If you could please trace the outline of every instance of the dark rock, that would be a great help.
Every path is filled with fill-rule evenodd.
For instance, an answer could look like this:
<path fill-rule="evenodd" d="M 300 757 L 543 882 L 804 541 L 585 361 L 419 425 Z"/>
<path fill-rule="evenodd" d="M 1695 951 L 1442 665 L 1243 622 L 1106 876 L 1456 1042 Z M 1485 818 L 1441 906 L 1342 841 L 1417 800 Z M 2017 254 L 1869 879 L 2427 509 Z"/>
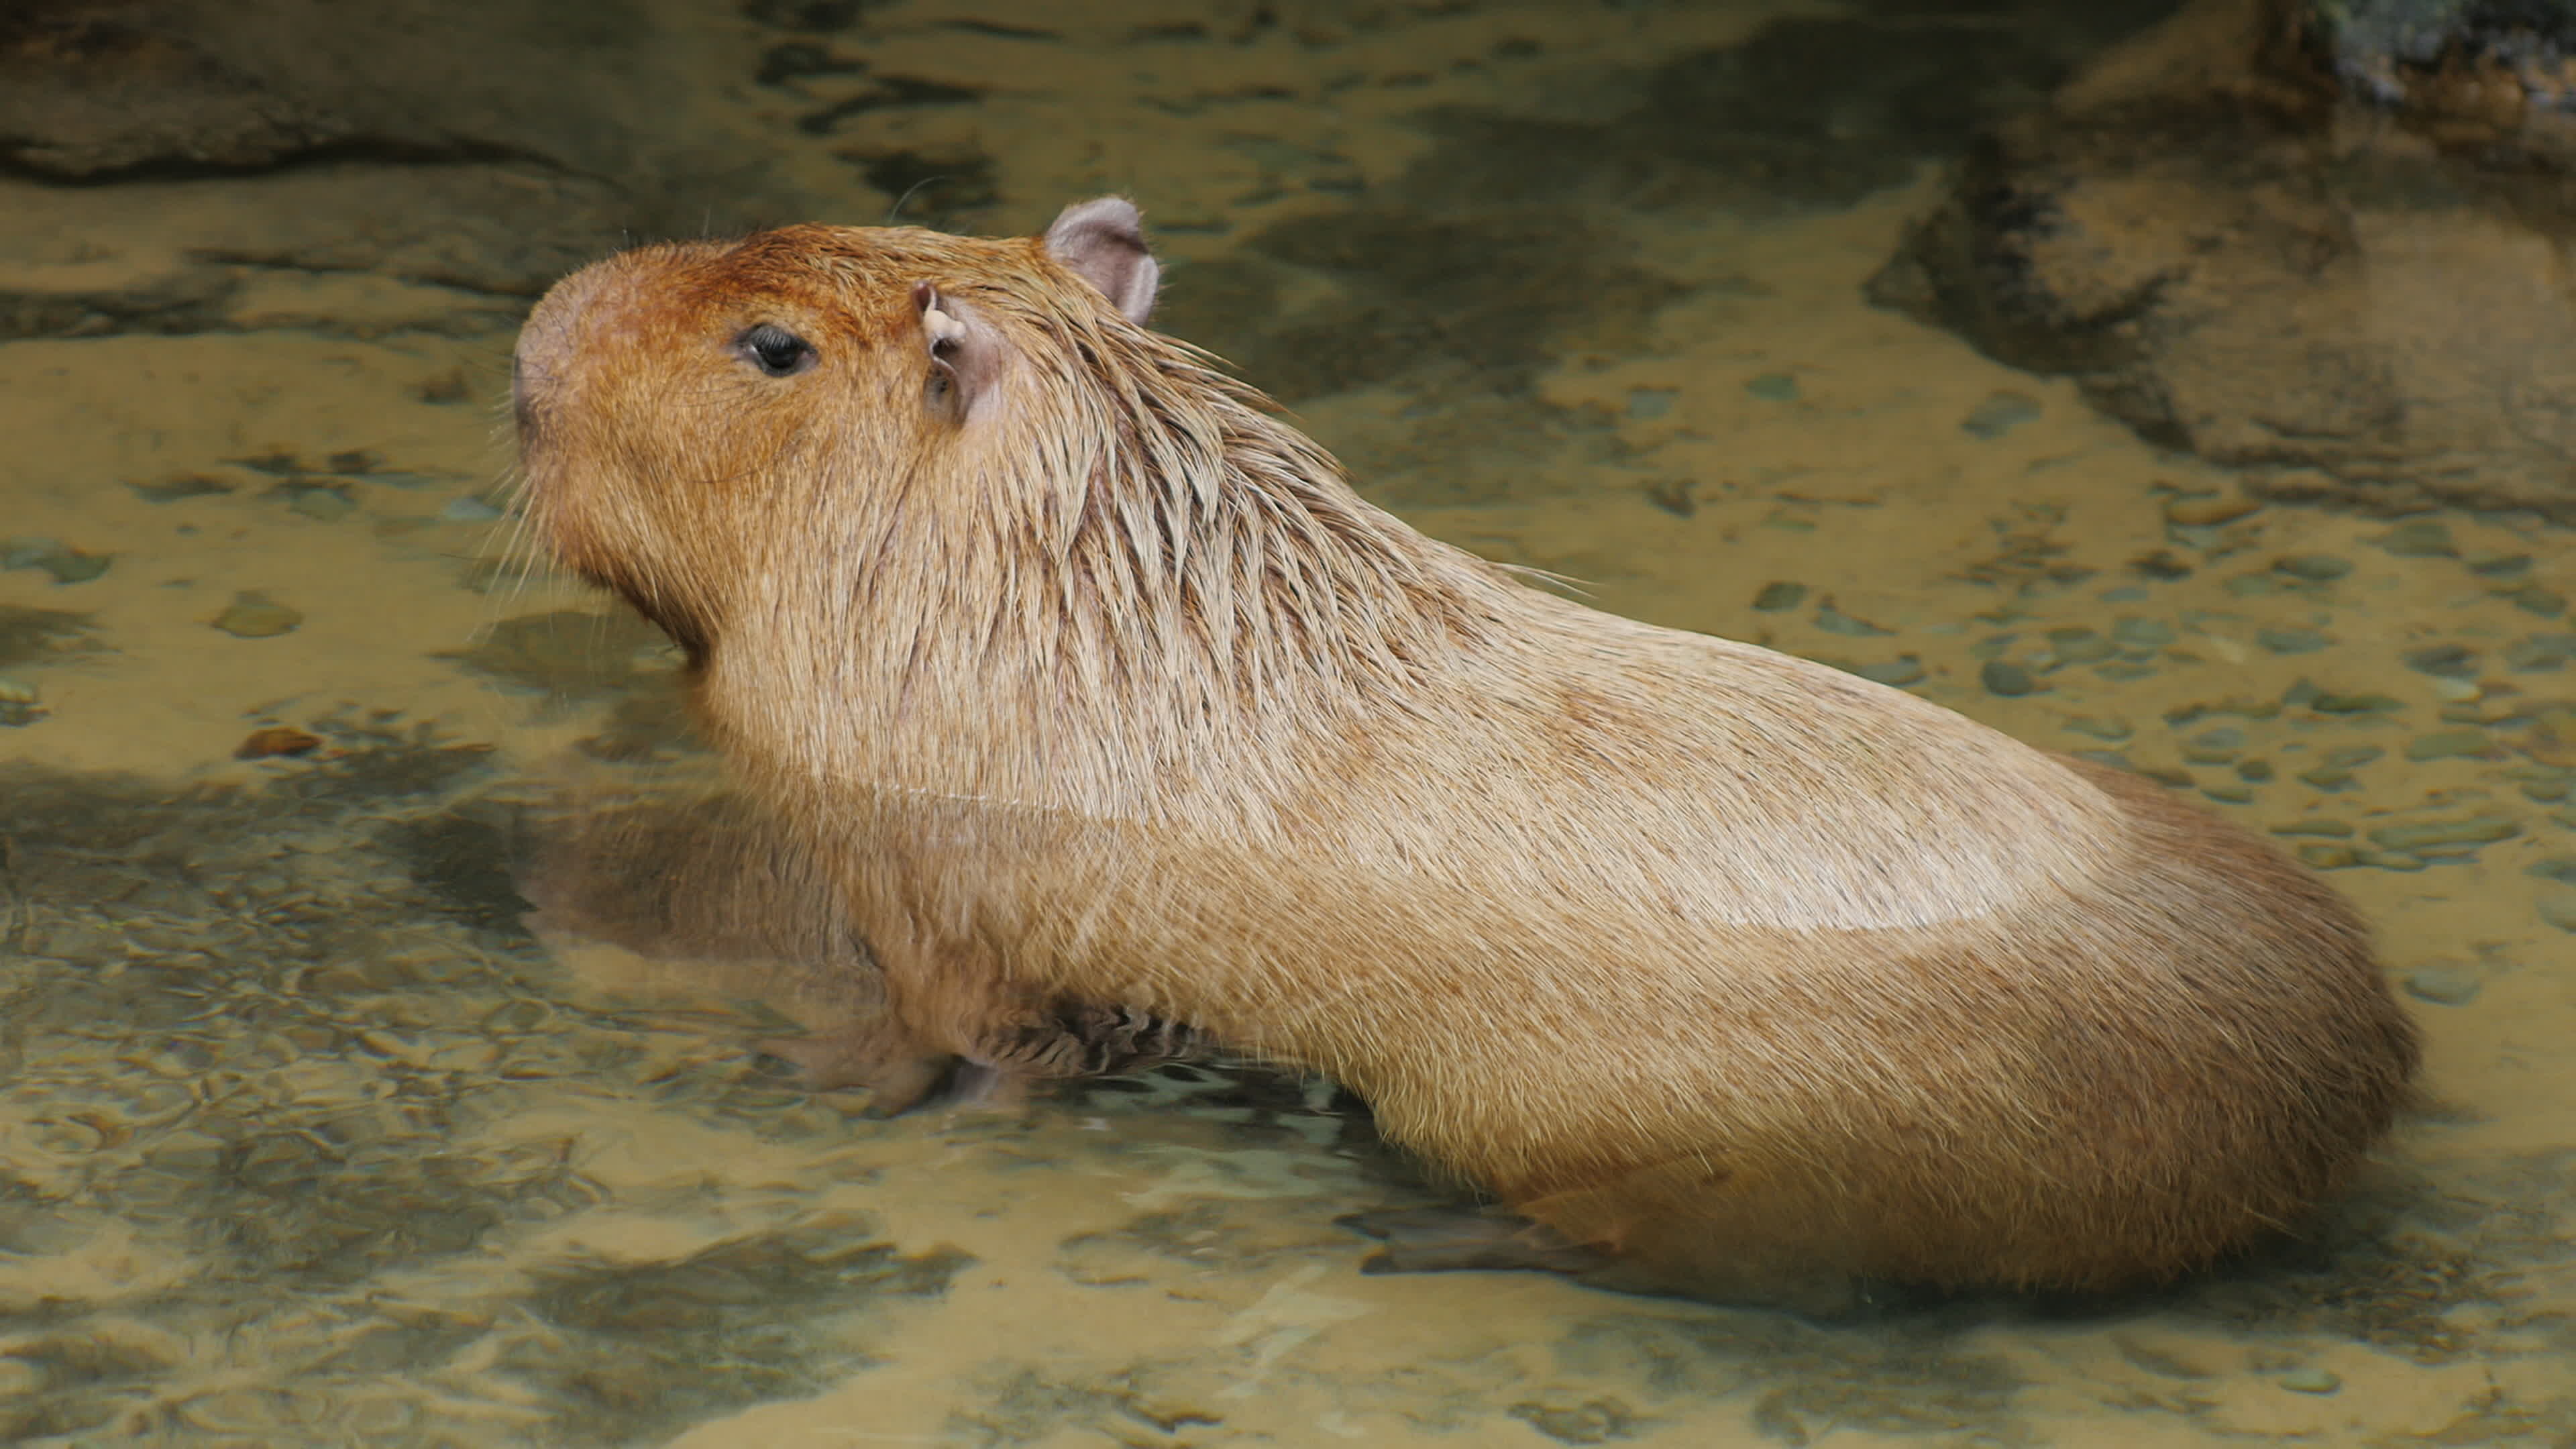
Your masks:
<path fill-rule="evenodd" d="M 230 326 L 238 295 L 272 269 L 374 274 L 472 295 L 416 300 L 413 310 L 461 316 L 399 316 L 392 325 L 471 330 L 503 324 L 557 275 L 630 239 L 749 224 L 805 209 L 673 95 L 686 87 L 699 37 L 670 34 L 635 0 L 569 7 L 472 0 L 397 0 L 355 7 L 322 0 L 41 0 L 0 15 L 0 248 L 27 260 L 0 291 L 0 337 L 201 330 Z M 152 236 L 115 253 L 63 237 Z"/>
<path fill-rule="evenodd" d="M 1871 299 L 1956 331 L 1994 358 L 2037 372 L 2074 376 L 2090 401 L 2156 443 L 2254 469 L 2255 492 L 2399 510 L 2439 503 L 2535 508 L 2576 520 L 2576 305 L 2560 259 L 2576 231 L 2576 200 L 2562 179 L 2576 156 L 2576 116 L 2563 105 L 2576 76 L 2549 56 L 2576 11 L 2560 1 L 2444 7 L 2458 23 L 2427 53 L 2418 30 L 2393 22 L 2399 0 L 2320 0 L 2326 21 L 2312 24 L 2293 0 L 2198 0 L 2162 26 L 2104 55 L 2041 108 L 1993 128 L 1957 168 L 1946 199 L 1911 229 L 1898 255 L 1870 284 Z M 2356 96 L 2339 90 L 2375 43 L 2405 84 Z M 2469 65 L 2483 88 L 2435 82 Z"/>

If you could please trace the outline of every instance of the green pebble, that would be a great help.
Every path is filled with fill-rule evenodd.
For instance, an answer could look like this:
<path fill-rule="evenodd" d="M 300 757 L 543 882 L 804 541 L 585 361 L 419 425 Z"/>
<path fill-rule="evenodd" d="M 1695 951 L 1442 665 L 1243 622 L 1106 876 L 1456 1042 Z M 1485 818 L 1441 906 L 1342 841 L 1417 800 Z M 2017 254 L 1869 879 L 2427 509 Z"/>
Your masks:
<path fill-rule="evenodd" d="M 262 638 L 283 635 L 299 626 L 305 616 L 292 607 L 274 602 L 258 591 L 242 591 L 213 622 L 213 627 L 241 638 Z"/>
<path fill-rule="evenodd" d="M 1894 632 L 1853 616 L 1842 613 L 1828 600 L 1821 604 L 1813 622 L 1818 628 L 1830 633 L 1851 637 L 1883 636 Z"/>
<path fill-rule="evenodd" d="M 2517 786 L 2518 791 L 2524 798 L 2539 803 L 2555 803 L 2566 799 L 2571 790 L 2567 781 L 2526 781 Z"/>
<path fill-rule="evenodd" d="M 2308 819 L 2271 827 L 2271 833 L 2278 835 L 2326 837 L 2341 839 L 2352 837 L 2355 828 L 2349 823 L 2338 819 L 2321 817 Z"/>
<path fill-rule="evenodd" d="M 1775 372 L 1756 376 L 1745 383 L 1746 392 L 1765 401 L 1786 402 L 1798 400 L 1800 393 L 1799 381 L 1791 374 Z"/>
<path fill-rule="evenodd" d="M 2528 574 L 2533 563 L 2533 556 L 2529 554 L 2475 556 L 2466 562 L 2470 572 L 2481 577 L 2496 579 L 2518 579 Z"/>
<path fill-rule="evenodd" d="M 2402 709 L 2403 702 L 2387 695 L 2374 693 L 2346 694 L 2320 691 L 2308 702 L 2308 707 L 2318 712 L 2336 714 L 2368 713 Z"/>
<path fill-rule="evenodd" d="M 2250 803 L 2254 797 L 2253 789 L 2243 783 L 2221 782 L 2201 786 L 2201 793 L 2206 797 L 2228 803 L 2239 804 Z"/>
<path fill-rule="evenodd" d="M 2385 535 L 2369 541 L 2395 557 L 2457 557 L 2457 550 L 2447 524 L 2433 520 L 2418 520 L 2398 525 Z"/>
<path fill-rule="evenodd" d="M 2424 861 L 2411 855 L 2401 853 L 2373 850 L 2362 850 L 2357 853 L 2358 863 L 2365 866 L 2400 872 L 2415 872 L 2427 868 Z"/>
<path fill-rule="evenodd" d="M 1975 406 L 1961 423 L 1962 430 L 1982 439 L 1991 439 L 1999 436 L 2016 426 L 2041 416 L 2041 405 L 2027 395 L 2006 390 L 1996 390 Z"/>
<path fill-rule="evenodd" d="M 289 506 L 293 512 L 321 521 L 330 522 L 344 518 L 354 511 L 356 506 L 350 498 L 335 489 L 315 488 L 297 491 Z"/>
<path fill-rule="evenodd" d="M 2304 1367 L 2282 1374 L 2276 1381 L 2283 1389 L 2304 1394 L 2326 1395 L 2338 1392 L 2342 1382 L 2338 1376 L 2322 1368 Z"/>
<path fill-rule="evenodd" d="M 2572 658 L 2576 658 L 2576 634 L 2537 634 L 2505 646 L 2504 657 L 2508 667 L 2518 672 L 2545 672 L 2559 670 Z"/>
<path fill-rule="evenodd" d="M 2275 777 L 2275 769 L 2268 760 L 2252 759 L 2238 762 L 2235 766 L 2235 772 L 2239 778 L 2251 783 L 2266 783 Z"/>
<path fill-rule="evenodd" d="M 2175 628 L 2162 622 L 2132 617 L 2125 617 L 2114 621 L 2111 630 L 2112 638 L 2125 649 L 2151 651 L 2160 649 L 2172 643 L 2177 638 Z"/>
<path fill-rule="evenodd" d="M 2138 772 L 2134 763 L 2124 753 L 2108 750 L 2081 750 L 2073 752 L 2075 757 L 2134 773 Z"/>
<path fill-rule="evenodd" d="M 1800 583 L 1781 581 L 1767 583 L 1756 595 L 1752 605 L 1755 610 L 1765 612 L 1781 612 L 1795 608 L 1803 601 L 1807 593 L 1807 587 Z"/>
<path fill-rule="evenodd" d="M 1915 655 L 1904 655 L 1895 660 L 1861 665 L 1851 672 L 1881 684 L 1897 687 L 1902 687 L 1921 682 L 1928 673 Z"/>
<path fill-rule="evenodd" d="M 2476 757 L 2484 755 L 2491 745 L 2483 730 L 2451 730 L 2420 736 L 2409 741 L 2404 748 L 2404 755 L 2407 760 L 2421 762 L 2447 758 Z"/>
<path fill-rule="evenodd" d="M 2246 732 L 2242 727 L 2222 725 L 2202 731 L 2189 738 L 2189 743 L 2208 749 L 2237 749 L 2246 742 Z"/>
<path fill-rule="evenodd" d="M 2310 554 L 2277 559 L 2273 566 L 2276 570 L 2299 579 L 2316 582 L 2328 582 L 2347 576 L 2352 570 L 2352 564 L 2343 558 L 2327 554 Z"/>
<path fill-rule="evenodd" d="M 2296 846 L 2296 854 L 2303 863 L 2312 868 L 2322 870 L 2347 868 L 2358 864 L 2358 857 L 2354 849 L 2346 845 L 2322 842 L 2306 842 Z"/>
<path fill-rule="evenodd" d="M 2303 627 L 2277 627 L 2258 629 L 2255 640 L 2263 647 L 2276 654 L 2298 654 L 2315 652 L 2326 648 L 2333 642 L 2332 638 L 2319 630 Z"/>
<path fill-rule="evenodd" d="M 1992 660 L 1982 666 L 1980 672 L 1981 683 L 1990 693 L 2004 697 L 2018 697 L 2032 694 L 2040 688 L 2039 682 L 2028 670 L 2019 665 L 1999 660 Z"/>
<path fill-rule="evenodd" d="M 2050 629 L 2047 634 L 2051 651 L 2060 663 L 2093 663 L 2111 658 L 2118 648 L 2114 642 L 2091 628 L 2074 627 Z"/>
<path fill-rule="evenodd" d="M 2538 913 L 2545 922 L 2563 931 L 2576 933 L 2576 890 L 2552 890 L 2542 894 L 2536 903 Z"/>
<path fill-rule="evenodd" d="M 2548 858 L 2524 868 L 2524 874 L 2537 878 L 2576 886 L 2576 858 L 2560 856 Z"/>
<path fill-rule="evenodd" d="M 2173 788 L 2181 789 L 2194 787 L 2197 782 L 2189 772 L 2180 769 L 2163 767 L 2148 767 L 2138 771 L 2146 777 Z"/>
<path fill-rule="evenodd" d="M 63 547 L 35 561 L 34 566 L 51 576 L 57 584 L 67 585 L 90 581 L 105 573 L 111 565 L 113 555 L 105 553 L 90 553 Z"/>
<path fill-rule="evenodd" d="M 2130 738 L 2134 732 L 2134 726 L 2126 719 L 2118 716 L 2100 717 L 2081 716 L 2066 720 L 2063 728 L 2093 738 L 2115 743 Z"/>
<path fill-rule="evenodd" d="M 2329 766 L 2317 768 L 2302 772 L 2297 776 L 2299 780 L 2317 789 L 2331 793 L 2354 788 L 2354 779 L 2349 770 Z"/>
<path fill-rule="evenodd" d="M 2513 821 L 2491 816 L 2474 816 L 2451 820 L 2431 820 L 2384 826 L 2370 830 L 2367 834 L 2373 843 L 2390 850 L 2412 850 L 2419 847 L 2491 843 L 2520 836 L 2521 825 Z"/>
<path fill-rule="evenodd" d="M 2462 645 L 2450 644 L 2425 647 L 2408 651 L 2400 656 L 2407 668 L 2442 678 L 2472 678 L 2477 671 L 2479 655 Z"/>
<path fill-rule="evenodd" d="M 2278 580 L 2266 574 L 2247 574 L 2228 579 L 2223 586 L 2226 592 L 2233 597 L 2262 597 L 2280 593 L 2282 586 Z"/>
<path fill-rule="evenodd" d="M 2475 968 L 2451 964 L 2435 964 L 2414 968 L 2403 978 L 2405 988 L 2409 994 L 2426 1001 L 2444 1005 L 2463 1005 L 2475 997 L 2484 983 Z"/>
<path fill-rule="evenodd" d="M 2567 600 L 2564 595 L 2536 584 L 2526 584 L 2513 589 L 2496 591 L 2495 596 L 2511 602 L 2521 609 L 2544 618 L 2558 618 L 2566 612 Z"/>

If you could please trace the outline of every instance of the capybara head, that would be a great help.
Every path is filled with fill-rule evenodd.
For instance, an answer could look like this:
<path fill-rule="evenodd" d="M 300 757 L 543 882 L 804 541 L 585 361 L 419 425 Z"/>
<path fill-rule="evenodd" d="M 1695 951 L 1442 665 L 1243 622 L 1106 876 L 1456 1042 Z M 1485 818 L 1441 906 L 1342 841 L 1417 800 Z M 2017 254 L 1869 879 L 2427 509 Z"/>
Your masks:
<path fill-rule="evenodd" d="M 1118 466 L 1117 451 L 1188 446 L 1192 429 L 1155 426 L 1138 412 L 1168 406 L 1168 393 L 1135 385 L 1171 369 L 1201 372 L 1195 353 L 1143 329 L 1159 279 L 1132 204 L 1111 196 L 1068 208 L 1043 237 L 992 240 L 905 229 L 792 226 L 733 241 L 666 244 L 620 254 L 565 279 L 533 311 L 516 349 L 516 408 L 532 525 L 556 558 L 623 595 L 700 660 L 743 611 L 783 608 L 780 588 L 798 588 L 795 611 L 865 584 L 874 567 L 941 570 L 994 530 L 1070 533 L 1090 491 L 1066 487 Z M 1206 476 L 1205 459 L 1189 459 L 1172 476 Z M 1232 391 L 1210 373 L 1195 385 Z"/>

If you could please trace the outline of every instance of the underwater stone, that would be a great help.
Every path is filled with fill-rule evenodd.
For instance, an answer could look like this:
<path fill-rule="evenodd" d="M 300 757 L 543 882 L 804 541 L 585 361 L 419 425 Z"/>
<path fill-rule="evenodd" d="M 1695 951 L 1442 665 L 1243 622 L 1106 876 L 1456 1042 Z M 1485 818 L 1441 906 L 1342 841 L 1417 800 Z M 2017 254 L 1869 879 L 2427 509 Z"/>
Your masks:
<path fill-rule="evenodd" d="M 1807 586 L 1796 582 L 1776 581 L 1764 585 L 1754 598 L 1752 606 L 1755 610 L 1765 612 L 1782 612 L 1797 607 L 1807 595 Z"/>
<path fill-rule="evenodd" d="M 262 638 L 282 635 L 296 629 L 305 618 L 300 611 L 269 599 L 262 591 L 241 591 L 229 606 L 211 622 L 213 627 L 241 638 Z"/>
<path fill-rule="evenodd" d="M 2409 995 L 2437 1004 L 2457 1006 L 2465 1004 L 2477 995 L 2483 984 L 2481 976 L 2474 968 L 2455 963 L 2437 963 L 2411 969 L 2402 980 Z"/>
<path fill-rule="evenodd" d="M 1994 695 L 2005 697 L 2027 696 L 2040 688 L 2040 684 L 2030 671 L 2017 664 L 1994 659 L 1980 668 L 1980 680 L 1984 688 Z"/>

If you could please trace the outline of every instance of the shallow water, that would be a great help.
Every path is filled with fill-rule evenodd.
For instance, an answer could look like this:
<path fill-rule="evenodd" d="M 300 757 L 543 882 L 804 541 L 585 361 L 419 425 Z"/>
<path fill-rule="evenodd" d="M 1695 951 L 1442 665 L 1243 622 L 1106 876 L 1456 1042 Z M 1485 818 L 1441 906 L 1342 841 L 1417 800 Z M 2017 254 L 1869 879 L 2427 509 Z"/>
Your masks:
<path fill-rule="evenodd" d="M 1371 1276 L 1335 1215 L 1428 1195 L 1330 1090 L 1226 1067 L 1172 1068 L 1008 1112 L 868 1119 L 863 1097 L 811 1093 L 750 1046 L 852 987 L 810 970 L 660 961 L 528 923 L 514 878 L 529 814 L 567 779 L 625 792 L 695 768 L 670 708 L 670 651 L 606 600 L 507 563 L 505 361 L 523 296 L 322 263 L 264 264 L 188 322 L 0 342 L 0 535 L 18 541 L 0 588 L 0 1368 L 0 1439 L 24 1443 L 592 1445 L 1854 1444 L 2575 1442 L 2576 1032 L 2576 725 L 2562 532 L 2518 516 L 2431 512 L 2399 521 L 2252 502 L 2229 471 L 2150 447 L 2076 396 L 1861 298 L 1972 121 L 2152 12 L 2082 25 L 2001 8 L 1953 26 L 1764 31 L 1818 6 L 1228 5 L 891 3 L 826 42 L 677 0 L 636 15 L 703 40 L 694 86 L 667 103 L 744 164 L 843 199 L 818 219 L 869 223 L 922 172 L 918 215 L 973 230 L 1035 229 L 1065 200 L 1116 186 L 1145 204 L 1171 267 L 1164 327 L 1226 351 L 1350 462 L 1365 491 L 1442 538 L 1582 581 L 1604 608 L 1846 663 L 2049 747 L 2109 751 L 2302 851 L 2367 910 L 2429 1041 L 2428 1103 L 2310 1239 L 2158 1296 L 2087 1307 L 1976 1304 L 1837 1327 L 1507 1275 Z M 208 175 L 147 204 L 20 186 L 8 285 L 158 258 L 189 219 L 284 203 Z M 803 127 L 857 81 L 752 77 L 785 44 L 840 46 L 887 74 L 986 91 L 981 102 L 878 106 Z M 302 204 L 366 209 L 374 181 L 325 168 L 293 179 Z M 1722 60 L 1751 41 L 1772 58 L 1755 85 Z M 1801 44 L 1847 61 L 1799 79 Z"/>

